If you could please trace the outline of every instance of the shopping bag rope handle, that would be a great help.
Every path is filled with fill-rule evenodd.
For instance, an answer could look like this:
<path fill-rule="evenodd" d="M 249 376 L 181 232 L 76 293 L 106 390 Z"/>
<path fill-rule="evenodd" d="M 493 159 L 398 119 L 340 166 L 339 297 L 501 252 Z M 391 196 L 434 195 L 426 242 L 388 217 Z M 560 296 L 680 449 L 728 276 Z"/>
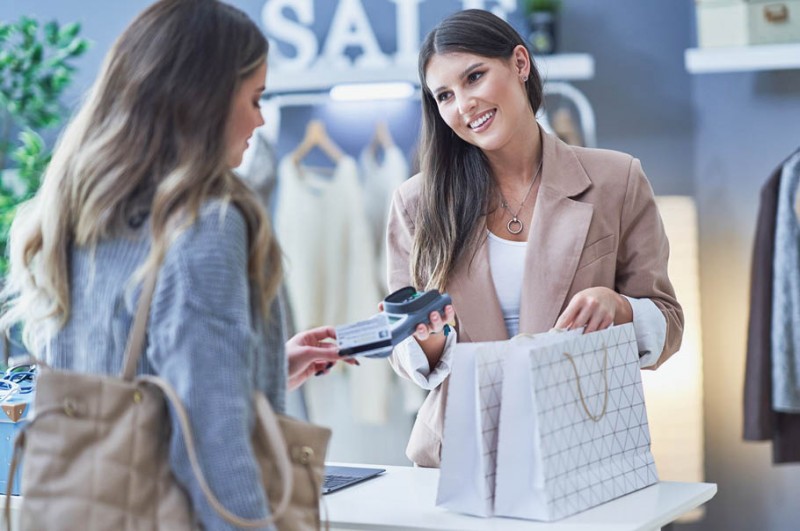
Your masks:
<path fill-rule="evenodd" d="M 590 419 L 595 422 L 599 422 L 606 413 L 608 401 L 608 386 L 607 367 L 608 355 L 606 346 L 604 344 L 603 349 L 604 355 L 603 368 L 604 390 L 604 398 L 602 410 L 598 415 L 593 415 L 587 405 L 581 385 L 580 378 L 577 367 L 573 358 L 569 353 L 565 352 L 563 354 L 571 364 L 576 377 L 578 391 L 581 403 L 584 410 Z"/>
<path fill-rule="evenodd" d="M 166 401 L 172 405 L 182 432 L 191 467 L 204 495 L 206 500 L 216 513 L 229 523 L 242 528 L 264 527 L 272 525 L 282 517 L 288 507 L 293 487 L 293 473 L 288 449 L 281 433 L 277 418 L 264 395 L 260 393 L 254 393 L 254 409 L 259 422 L 255 422 L 262 436 L 272 450 L 278 477 L 282 486 L 281 498 L 273 509 L 271 516 L 260 519 L 243 518 L 229 511 L 218 499 L 210 487 L 200 465 L 188 415 L 179 397 L 172 386 L 161 378 L 150 375 L 140 375 L 137 380 L 151 384 L 160 389 L 165 396 Z"/>

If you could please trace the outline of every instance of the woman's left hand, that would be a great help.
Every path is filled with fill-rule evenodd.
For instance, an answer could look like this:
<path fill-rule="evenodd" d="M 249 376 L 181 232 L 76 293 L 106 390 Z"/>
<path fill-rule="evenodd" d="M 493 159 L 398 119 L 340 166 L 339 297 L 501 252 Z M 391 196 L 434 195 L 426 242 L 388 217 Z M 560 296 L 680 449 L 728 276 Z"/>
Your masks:
<path fill-rule="evenodd" d="M 334 326 L 323 326 L 299 333 L 292 337 L 286 344 L 286 353 L 288 361 L 288 389 L 293 390 L 297 388 L 311 376 L 321 371 L 325 374 L 337 361 L 342 360 L 338 354 L 338 347 L 335 341 L 336 337 Z M 352 363 L 356 360 L 345 360 Z"/>
<path fill-rule="evenodd" d="M 631 306 L 627 299 L 615 291 L 605 287 L 593 287 L 581 291 L 575 294 L 555 324 L 555 328 L 566 329 L 573 329 L 585 326 L 584 333 L 605 329 L 612 324 L 620 324 L 631 322 L 633 318 Z"/>

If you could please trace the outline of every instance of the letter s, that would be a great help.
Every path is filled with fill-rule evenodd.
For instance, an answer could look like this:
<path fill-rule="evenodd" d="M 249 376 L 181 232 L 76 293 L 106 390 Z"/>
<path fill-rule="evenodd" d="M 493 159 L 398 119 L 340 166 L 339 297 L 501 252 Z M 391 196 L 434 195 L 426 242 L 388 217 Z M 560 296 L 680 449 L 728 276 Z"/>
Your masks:
<path fill-rule="evenodd" d="M 306 27 L 314 22 L 314 13 L 313 0 L 267 0 L 262 9 L 262 20 L 268 38 L 286 42 L 295 48 L 296 52 L 294 57 L 282 54 L 274 41 L 270 51 L 276 63 L 282 69 L 301 69 L 310 65 L 318 54 L 318 42 L 312 30 Z M 298 23 L 284 16 L 284 9 L 290 9 L 296 13 Z"/>

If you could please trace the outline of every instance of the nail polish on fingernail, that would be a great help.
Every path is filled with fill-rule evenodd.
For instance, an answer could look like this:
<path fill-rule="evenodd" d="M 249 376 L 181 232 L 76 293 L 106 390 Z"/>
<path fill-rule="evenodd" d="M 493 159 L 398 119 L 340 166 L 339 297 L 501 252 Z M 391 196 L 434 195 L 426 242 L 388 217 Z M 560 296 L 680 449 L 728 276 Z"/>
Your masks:
<path fill-rule="evenodd" d="M 333 362 L 328 362 L 325 367 L 324 369 L 320 370 L 315 373 L 315 376 L 320 376 L 326 373 L 334 364 Z"/>

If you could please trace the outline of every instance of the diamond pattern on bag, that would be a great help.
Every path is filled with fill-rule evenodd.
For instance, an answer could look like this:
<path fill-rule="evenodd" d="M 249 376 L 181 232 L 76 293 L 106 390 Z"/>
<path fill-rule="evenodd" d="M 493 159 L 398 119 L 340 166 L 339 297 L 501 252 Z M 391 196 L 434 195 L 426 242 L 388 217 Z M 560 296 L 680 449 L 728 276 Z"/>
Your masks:
<path fill-rule="evenodd" d="M 504 351 L 499 344 L 494 343 L 487 345 L 476 352 L 476 359 L 480 402 L 481 408 L 482 445 L 487 498 L 490 502 L 490 508 L 493 504 L 496 476 L 496 467 L 498 432 L 501 400 L 501 392 L 503 377 L 503 357 Z"/>
<path fill-rule="evenodd" d="M 590 419 L 581 403 L 575 371 L 564 355 L 565 343 L 534 350 L 531 354 L 531 369 L 535 401 L 538 405 L 546 490 L 549 496 L 550 519 L 557 519 L 578 512 L 657 482 L 657 476 L 650 448 L 649 430 L 644 402 L 636 342 L 632 326 L 623 326 L 575 337 L 566 347 L 575 363 L 587 410 L 597 417 L 602 411 L 608 380 L 608 399 L 605 414 L 596 423 Z M 606 376 L 604 374 L 604 350 L 608 355 Z"/>

